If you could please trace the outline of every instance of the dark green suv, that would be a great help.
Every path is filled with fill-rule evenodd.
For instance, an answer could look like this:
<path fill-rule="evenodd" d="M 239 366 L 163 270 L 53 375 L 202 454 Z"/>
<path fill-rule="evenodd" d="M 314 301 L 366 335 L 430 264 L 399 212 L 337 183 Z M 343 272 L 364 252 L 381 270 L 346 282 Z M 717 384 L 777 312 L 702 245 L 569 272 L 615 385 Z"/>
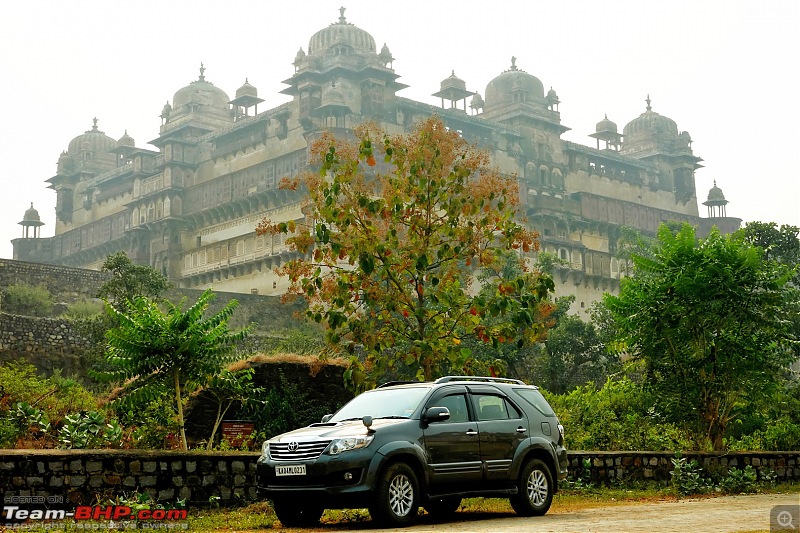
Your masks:
<path fill-rule="evenodd" d="M 322 422 L 274 437 L 264 444 L 257 471 L 259 489 L 272 501 L 278 518 L 286 527 L 315 525 L 326 508 L 368 508 L 373 519 L 385 525 L 402 526 L 413 523 L 420 505 L 435 516 L 455 513 L 463 497 L 508 497 L 516 513 L 527 517 L 547 513 L 559 481 L 567 475 L 567 459 L 562 425 L 538 389 L 517 380 L 450 376 L 431 382 L 389 383 L 357 396 L 334 415 L 327 415 Z"/>

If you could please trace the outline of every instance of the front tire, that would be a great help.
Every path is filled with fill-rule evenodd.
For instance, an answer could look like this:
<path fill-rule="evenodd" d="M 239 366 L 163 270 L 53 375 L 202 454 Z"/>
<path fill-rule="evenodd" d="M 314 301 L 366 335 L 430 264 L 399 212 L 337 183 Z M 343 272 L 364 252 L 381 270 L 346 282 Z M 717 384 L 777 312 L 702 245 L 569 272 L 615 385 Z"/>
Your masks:
<path fill-rule="evenodd" d="M 522 469 L 517 483 L 518 493 L 510 498 L 510 503 L 517 514 L 521 516 L 540 516 L 545 514 L 551 506 L 554 490 L 554 486 L 551 471 L 545 463 L 538 459 L 533 459 L 526 462 Z"/>
<path fill-rule="evenodd" d="M 273 508 L 277 517 L 285 527 L 310 527 L 318 524 L 324 510 L 323 506 L 317 502 L 310 502 L 306 501 L 302 502 L 293 499 L 281 498 L 273 501 Z"/>
<path fill-rule="evenodd" d="M 408 526 L 414 522 L 418 511 L 419 501 L 419 487 L 416 475 L 411 467 L 404 463 L 396 463 L 389 466 L 381 475 L 376 485 L 374 498 L 369 510 L 372 519 L 379 524 L 396 527 Z"/>

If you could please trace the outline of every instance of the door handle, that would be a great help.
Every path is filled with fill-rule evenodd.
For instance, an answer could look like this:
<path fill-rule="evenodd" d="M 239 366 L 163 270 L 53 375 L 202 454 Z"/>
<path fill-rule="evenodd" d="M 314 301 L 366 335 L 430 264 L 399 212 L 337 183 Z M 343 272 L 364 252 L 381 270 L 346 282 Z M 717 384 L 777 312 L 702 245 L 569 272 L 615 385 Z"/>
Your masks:
<path fill-rule="evenodd" d="M 474 436 L 478 435 L 478 432 L 474 430 L 471 429 L 466 432 L 466 435 L 470 436 Z"/>
<path fill-rule="evenodd" d="M 515 430 L 519 433 L 525 433 L 526 431 L 526 429 L 525 428 L 520 426 Z"/>

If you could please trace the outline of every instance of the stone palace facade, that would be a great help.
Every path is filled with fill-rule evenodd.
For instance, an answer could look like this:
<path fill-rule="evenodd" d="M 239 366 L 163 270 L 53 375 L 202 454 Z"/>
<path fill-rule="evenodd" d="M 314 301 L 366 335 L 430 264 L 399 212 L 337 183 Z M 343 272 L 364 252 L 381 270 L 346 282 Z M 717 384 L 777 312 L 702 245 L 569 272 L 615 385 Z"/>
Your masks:
<path fill-rule="evenodd" d="M 246 81 L 232 97 L 207 79 L 202 64 L 198 78 L 176 92 L 162 110 L 159 135 L 149 143 L 157 150 L 140 147 L 126 133 L 116 141 L 98 129 L 96 118 L 92 128 L 71 140 L 58 161 L 56 174 L 46 181 L 56 194 L 56 235 L 41 238 L 39 216 L 33 206 L 24 213 L 22 238 L 14 239 L 14 259 L 97 269 L 108 255 L 122 249 L 138 263 L 147 264 L 168 276 L 176 286 L 262 294 L 281 294 L 288 284 L 272 270 L 290 256 L 281 236 L 256 236 L 255 227 L 264 215 L 277 222 L 303 219 L 300 194 L 278 189 L 280 179 L 306 170 L 308 145 L 326 129 L 344 135 L 365 119 L 375 120 L 390 132 L 406 132 L 418 121 L 435 113 L 464 138 L 488 150 L 502 172 L 519 177 L 525 218 L 541 235 L 541 248 L 565 261 L 556 270 L 557 294 L 576 294 L 576 311 L 617 288 L 622 268 L 614 253 L 621 228 L 629 226 L 651 234 L 665 221 L 685 221 L 697 226 L 701 235 L 714 223 L 727 232 L 737 228 L 741 220 L 725 216 L 725 198 L 715 184 L 706 201 L 709 217 L 700 219 L 694 173 L 702 159 L 692 152 L 690 134 L 679 130 L 676 122 L 654 111 L 648 96 L 643 113 L 626 124 L 620 133 L 616 124 L 604 117 L 596 126 L 596 146 L 584 146 L 560 138 L 569 129 L 561 123 L 557 93 L 516 65 L 516 59 L 487 85 L 483 95 L 467 90 L 465 82 L 453 74 L 440 83 L 441 108 L 402 97 L 391 53 L 385 43 L 379 52 L 371 34 L 346 21 L 343 9 L 338 21 L 312 35 L 307 48 L 298 50 L 284 91 L 293 100 L 272 109 L 260 110 L 257 89 Z"/>

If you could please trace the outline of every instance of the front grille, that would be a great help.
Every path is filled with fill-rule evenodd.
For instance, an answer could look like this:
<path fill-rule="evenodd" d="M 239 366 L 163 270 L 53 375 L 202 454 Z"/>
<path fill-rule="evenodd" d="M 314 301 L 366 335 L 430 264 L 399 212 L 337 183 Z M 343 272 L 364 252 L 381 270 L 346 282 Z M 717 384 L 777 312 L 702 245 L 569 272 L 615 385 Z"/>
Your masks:
<path fill-rule="evenodd" d="M 271 459 L 279 461 L 295 461 L 315 459 L 320 456 L 331 441 L 298 442 L 295 451 L 290 451 L 291 442 L 273 443 L 269 443 L 269 454 Z"/>

